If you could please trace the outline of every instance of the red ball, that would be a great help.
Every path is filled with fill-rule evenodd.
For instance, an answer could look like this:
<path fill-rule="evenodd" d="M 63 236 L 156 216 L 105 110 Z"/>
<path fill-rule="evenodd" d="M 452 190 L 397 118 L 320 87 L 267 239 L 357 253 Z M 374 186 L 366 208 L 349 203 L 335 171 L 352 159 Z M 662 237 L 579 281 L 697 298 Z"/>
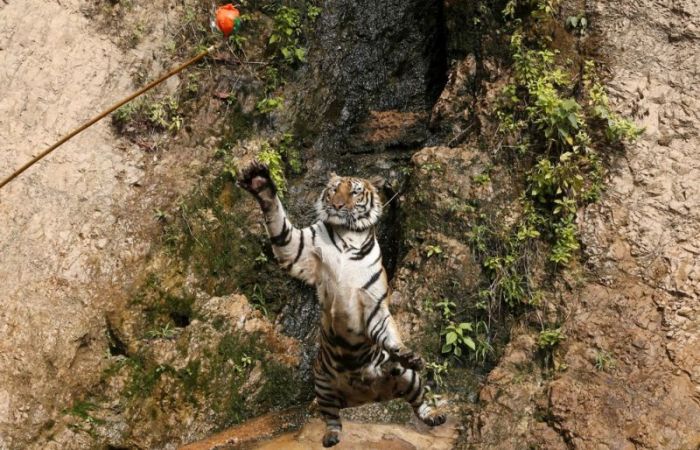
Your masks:
<path fill-rule="evenodd" d="M 228 37 L 236 28 L 240 19 L 240 12 L 231 4 L 227 4 L 218 8 L 216 12 L 216 24 L 219 29 L 223 33 L 225 37 Z"/>

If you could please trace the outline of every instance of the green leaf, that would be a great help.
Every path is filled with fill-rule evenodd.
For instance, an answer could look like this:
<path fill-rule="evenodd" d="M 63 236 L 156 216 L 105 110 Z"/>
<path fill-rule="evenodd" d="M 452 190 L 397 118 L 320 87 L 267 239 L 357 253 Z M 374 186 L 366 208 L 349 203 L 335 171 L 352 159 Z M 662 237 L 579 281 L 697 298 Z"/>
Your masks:
<path fill-rule="evenodd" d="M 459 346 L 455 346 L 454 349 L 454 354 L 459 357 L 462 355 L 462 351 L 460 347 Z"/>
<path fill-rule="evenodd" d="M 444 344 L 442 347 L 441 352 L 444 353 L 450 353 L 452 348 L 452 345 L 448 344 Z"/>
<path fill-rule="evenodd" d="M 461 323 L 458 327 L 464 330 L 467 330 L 472 331 L 472 324 L 469 322 L 465 323 Z"/>
<path fill-rule="evenodd" d="M 477 349 L 475 343 L 471 337 L 465 337 L 463 341 L 463 343 L 473 350 Z"/>
<path fill-rule="evenodd" d="M 279 41 L 279 35 L 276 34 L 272 34 L 269 40 L 269 44 L 273 44 Z"/>
<path fill-rule="evenodd" d="M 448 332 L 446 336 L 446 344 L 449 345 L 453 344 L 457 339 L 457 334 L 454 332 Z"/>

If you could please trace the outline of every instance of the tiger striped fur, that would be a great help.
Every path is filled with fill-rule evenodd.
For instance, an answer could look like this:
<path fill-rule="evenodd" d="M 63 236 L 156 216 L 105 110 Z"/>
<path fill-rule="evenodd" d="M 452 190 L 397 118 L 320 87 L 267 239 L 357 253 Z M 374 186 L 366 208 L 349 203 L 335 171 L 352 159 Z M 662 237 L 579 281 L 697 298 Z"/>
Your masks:
<path fill-rule="evenodd" d="M 403 397 L 410 403 L 418 417 L 426 424 L 436 426 L 445 422 L 446 416 L 436 412 L 424 402 L 424 384 L 419 372 L 423 366 L 422 359 L 403 345 L 387 304 L 390 290 L 374 228 L 382 212 L 382 205 L 376 188 L 369 180 L 332 176 L 317 202 L 318 222 L 304 229 L 298 229 L 289 222 L 266 166 L 254 162 L 239 174 L 239 185 L 254 195 L 261 207 L 274 253 L 280 264 L 294 276 L 316 287 L 321 307 L 320 348 L 314 365 L 315 391 L 317 402 L 327 425 L 322 445 L 329 447 L 339 443 L 341 430 L 340 409 L 380 401 Z"/>

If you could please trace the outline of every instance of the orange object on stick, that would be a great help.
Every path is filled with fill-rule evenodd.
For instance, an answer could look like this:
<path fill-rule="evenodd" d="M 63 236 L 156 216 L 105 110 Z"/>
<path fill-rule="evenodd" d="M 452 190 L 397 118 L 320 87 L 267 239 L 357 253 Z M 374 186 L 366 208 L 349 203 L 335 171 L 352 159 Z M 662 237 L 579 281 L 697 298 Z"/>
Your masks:
<path fill-rule="evenodd" d="M 216 25 L 226 38 L 240 26 L 240 12 L 231 4 L 227 4 L 218 8 L 216 12 Z"/>

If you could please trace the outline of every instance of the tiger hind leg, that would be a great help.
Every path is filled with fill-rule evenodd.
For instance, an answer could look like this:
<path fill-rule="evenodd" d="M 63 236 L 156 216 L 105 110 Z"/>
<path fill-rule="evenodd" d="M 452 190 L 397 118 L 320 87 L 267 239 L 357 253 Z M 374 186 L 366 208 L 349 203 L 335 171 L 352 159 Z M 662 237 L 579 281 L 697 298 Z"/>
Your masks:
<path fill-rule="evenodd" d="M 426 403 L 424 396 L 425 392 L 425 387 L 419 373 L 412 369 L 405 369 L 399 376 L 396 384 L 397 392 L 397 397 L 403 397 L 412 407 L 417 417 L 428 426 L 438 426 L 442 424 L 446 421 L 446 415 L 437 411 Z"/>
<path fill-rule="evenodd" d="M 337 393 L 332 388 L 332 383 L 325 377 L 317 374 L 315 381 L 315 390 L 317 403 L 326 424 L 326 430 L 322 442 L 324 447 L 331 447 L 339 443 L 340 439 L 340 433 L 342 429 L 342 425 L 339 412 L 342 406 L 342 402 Z"/>
<path fill-rule="evenodd" d="M 336 407 L 321 406 L 321 413 L 324 418 L 326 425 L 326 430 L 322 440 L 323 446 L 327 448 L 334 446 L 340 442 L 340 433 L 342 429 L 342 425 L 339 414 L 340 408 Z"/>

